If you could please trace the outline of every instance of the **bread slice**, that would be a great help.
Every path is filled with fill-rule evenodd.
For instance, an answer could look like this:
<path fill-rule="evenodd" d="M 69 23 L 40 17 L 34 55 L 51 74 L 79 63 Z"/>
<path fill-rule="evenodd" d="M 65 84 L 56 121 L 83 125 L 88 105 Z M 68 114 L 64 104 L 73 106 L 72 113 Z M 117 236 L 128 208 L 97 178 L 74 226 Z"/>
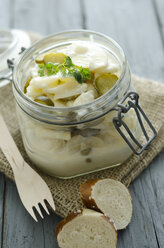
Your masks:
<path fill-rule="evenodd" d="M 87 208 L 91 208 L 102 212 L 106 216 L 113 220 L 116 228 L 118 230 L 125 228 L 130 222 L 132 217 L 132 200 L 131 195 L 129 191 L 121 182 L 111 179 L 98 179 L 96 180 L 90 180 L 81 185 L 80 190 L 81 197 L 84 204 Z"/>
<path fill-rule="evenodd" d="M 108 217 L 106 217 L 101 213 L 88 209 L 83 209 L 69 215 L 63 220 L 58 224 L 56 231 L 57 240 L 60 248 L 116 248 L 117 242 L 117 233 L 113 225 L 110 221 Z"/>

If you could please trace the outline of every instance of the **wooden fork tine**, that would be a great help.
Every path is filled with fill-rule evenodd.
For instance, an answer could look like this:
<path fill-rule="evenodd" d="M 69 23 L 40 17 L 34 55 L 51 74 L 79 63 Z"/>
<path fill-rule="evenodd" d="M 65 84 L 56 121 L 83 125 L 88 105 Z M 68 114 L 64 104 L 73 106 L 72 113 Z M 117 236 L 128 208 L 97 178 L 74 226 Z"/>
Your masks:
<path fill-rule="evenodd" d="M 29 209 L 26 208 L 30 215 L 31 215 L 36 222 L 38 222 L 38 221 L 33 210 L 33 208 L 29 208 L 31 209 L 27 208 Z"/>
<path fill-rule="evenodd" d="M 40 209 L 39 205 L 35 205 L 37 206 L 34 206 L 37 211 L 43 220 L 43 218 L 44 218 Z"/>
<path fill-rule="evenodd" d="M 45 199 L 54 211 L 55 211 L 56 207 L 55 209 L 55 205 L 51 194 L 49 191 L 49 195 L 48 193 Z"/>
<path fill-rule="evenodd" d="M 44 201 L 40 203 L 48 215 L 50 215 L 50 213 Z"/>
<path fill-rule="evenodd" d="M 50 199 L 46 199 L 46 200 L 52 209 L 55 211 L 55 205 L 53 199 L 49 198 Z"/>

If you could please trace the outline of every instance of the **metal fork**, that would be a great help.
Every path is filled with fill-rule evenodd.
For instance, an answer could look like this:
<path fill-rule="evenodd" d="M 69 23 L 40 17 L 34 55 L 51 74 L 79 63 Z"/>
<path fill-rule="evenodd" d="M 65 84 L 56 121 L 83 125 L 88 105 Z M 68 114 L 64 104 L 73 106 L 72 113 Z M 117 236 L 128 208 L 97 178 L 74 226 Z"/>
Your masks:
<path fill-rule="evenodd" d="M 34 219 L 36 221 L 38 221 L 35 214 L 33 210 L 34 210 L 34 207 L 43 219 L 43 216 L 39 206 L 40 203 L 48 215 L 49 211 L 45 203 L 46 200 L 52 208 L 55 211 L 55 207 L 53 199 L 50 190 L 44 180 L 25 162 L 16 145 L 12 137 L 9 132 L 5 123 L 1 115 L 0 116 L 0 147 L 5 155 L 11 166 L 14 174 L 15 180 L 19 195 L 24 206 L 30 214 Z"/>

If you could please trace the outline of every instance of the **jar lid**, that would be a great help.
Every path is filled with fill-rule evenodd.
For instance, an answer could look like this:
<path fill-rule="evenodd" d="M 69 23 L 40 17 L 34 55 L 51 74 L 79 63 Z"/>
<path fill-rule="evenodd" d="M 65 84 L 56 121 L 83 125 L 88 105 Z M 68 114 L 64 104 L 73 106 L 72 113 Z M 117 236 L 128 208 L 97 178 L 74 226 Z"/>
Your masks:
<path fill-rule="evenodd" d="M 20 54 L 21 48 L 22 47 L 28 48 L 31 44 L 30 38 L 26 32 L 19 30 L 14 29 L 12 30 L 0 30 L 0 78 L 7 78 L 11 79 L 12 73 L 12 71 L 8 68 L 7 59 L 14 59 L 15 61 L 19 58 Z M 0 87 L 1 87 L 9 83 L 10 81 L 5 79 L 1 79 L 3 80 L 0 80 Z"/>

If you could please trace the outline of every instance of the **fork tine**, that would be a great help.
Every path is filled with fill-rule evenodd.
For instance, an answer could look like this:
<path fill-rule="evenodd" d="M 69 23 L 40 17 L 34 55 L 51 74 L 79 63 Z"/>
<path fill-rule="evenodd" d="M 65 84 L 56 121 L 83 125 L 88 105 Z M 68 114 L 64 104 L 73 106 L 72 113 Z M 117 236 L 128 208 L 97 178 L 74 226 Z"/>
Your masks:
<path fill-rule="evenodd" d="M 47 214 L 50 215 L 50 213 L 45 203 L 45 201 L 41 202 L 43 203 L 40 203 L 45 211 L 46 211 Z"/>
<path fill-rule="evenodd" d="M 38 221 L 33 210 L 33 208 L 29 208 L 31 209 L 27 208 L 29 209 L 26 208 L 30 215 L 31 215 L 36 222 L 38 222 Z"/>
<path fill-rule="evenodd" d="M 44 218 L 40 209 L 39 205 L 35 205 L 37 206 L 34 206 L 37 211 L 40 215 L 42 219 Z"/>
<path fill-rule="evenodd" d="M 54 211 L 55 211 L 56 207 L 55 209 L 55 206 L 52 196 L 48 196 L 50 197 L 46 197 L 46 199 L 45 199 Z"/>

